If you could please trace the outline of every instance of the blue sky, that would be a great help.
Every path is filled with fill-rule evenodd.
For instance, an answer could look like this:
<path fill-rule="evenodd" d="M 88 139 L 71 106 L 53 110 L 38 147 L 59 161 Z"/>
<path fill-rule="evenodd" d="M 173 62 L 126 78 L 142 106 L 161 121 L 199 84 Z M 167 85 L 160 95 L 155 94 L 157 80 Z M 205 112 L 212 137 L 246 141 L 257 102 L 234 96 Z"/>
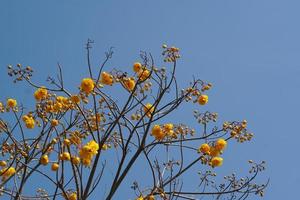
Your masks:
<path fill-rule="evenodd" d="M 104 56 L 104 52 L 111 46 L 115 47 L 115 55 L 108 65 L 125 69 L 137 59 L 140 49 L 150 52 L 159 60 L 162 43 L 179 46 L 182 50 L 182 57 L 178 67 L 179 81 L 183 86 L 194 76 L 212 82 L 214 86 L 210 94 L 210 101 L 206 109 L 220 113 L 220 121 L 247 119 L 251 130 L 255 133 L 255 138 L 251 143 L 244 145 L 231 144 L 225 157 L 224 172 L 244 170 L 248 159 L 267 161 L 267 171 L 264 178 L 270 178 L 271 182 L 264 199 L 295 199 L 300 179 L 298 168 L 300 162 L 298 158 L 299 135 L 297 126 L 299 118 L 300 56 L 299 0 L 249 0 L 207 1 L 191 0 L 187 1 L 169 0 L 160 1 L 132 0 L 123 1 L 109 0 L 70 1 L 64 0 L 40 1 L 29 0 L 25 1 L 4 1 L 0 1 L 0 81 L 1 101 L 10 96 L 24 99 L 24 103 L 30 103 L 28 99 L 32 97 L 32 91 L 21 85 L 13 85 L 6 75 L 6 65 L 20 63 L 34 67 L 36 72 L 35 79 L 41 81 L 46 79 L 47 75 L 56 73 L 58 61 L 63 67 L 70 87 L 87 75 L 84 45 L 88 37 L 96 41 L 92 53 L 94 65 L 98 65 Z M 191 109 L 175 118 L 191 116 Z M 121 194 L 131 198 L 128 192 L 122 190 Z"/>

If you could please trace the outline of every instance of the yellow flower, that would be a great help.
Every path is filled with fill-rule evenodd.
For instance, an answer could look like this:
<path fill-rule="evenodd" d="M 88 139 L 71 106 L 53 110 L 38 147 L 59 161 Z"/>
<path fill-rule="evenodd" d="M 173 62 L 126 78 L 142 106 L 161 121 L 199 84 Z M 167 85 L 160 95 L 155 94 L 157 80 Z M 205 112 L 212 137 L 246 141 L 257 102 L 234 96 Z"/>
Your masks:
<path fill-rule="evenodd" d="M 13 108 L 17 106 L 17 101 L 14 99 L 11 98 L 7 99 L 7 105 L 9 108 Z"/>
<path fill-rule="evenodd" d="M 70 194 L 69 194 L 67 198 L 67 200 L 77 200 L 77 194 L 78 193 L 74 192 Z"/>
<path fill-rule="evenodd" d="M 214 147 L 210 147 L 209 155 L 213 157 L 219 156 L 220 155 L 220 151 Z"/>
<path fill-rule="evenodd" d="M 213 157 L 211 160 L 211 165 L 212 167 L 221 166 L 223 163 L 223 158 L 219 157 Z"/>
<path fill-rule="evenodd" d="M 200 105 L 204 105 L 207 104 L 208 100 L 208 96 L 206 95 L 200 95 L 198 98 L 198 102 Z"/>
<path fill-rule="evenodd" d="M 143 81 L 149 78 L 150 74 L 150 71 L 147 69 L 143 69 L 141 70 L 140 70 L 138 74 L 139 80 Z"/>
<path fill-rule="evenodd" d="M 137 200 L 144 200 L 143 196 L 141 196 L 136 199 Z"/>
<path fill-rule="evenodd" d="M 104 151 L 108 149 L 108 145 L 107 144 L 103 144 L 102 148 L 100 149 L 104 150 Z"/>
<path fill-rule="evenodd" d="M 67 146 L 71 145 L 71 141 L 68 139 L 64 139 L 64 144 Z"/>
<path fill-rule="evenodd" d="M 74 95 L 70 97 L 71 101 L 76 104 L 79 104 L 80 102 L 80 100 L 79 96 L 75 95 Z"/>
<path fill-rule="evenodd" d="M 124 86 L 124 87 L 130 91 L 132 91 L 133 90 L 135 86 L 135 82 L 134 78 L 127 78 L 129 79 L 125 79 L 123 80 Z"/>
<path fill-rule="evenodd" d="M 77 165 L 80 163 L 80 158 L 76 156 L 77 157 L 72 157 L 71 160 L 72 164 Z"/>
<path fill-rule="evenodd" d="M 227 141 L 221 138 L 222 139 L 218 139 L 215 144 L 215 148 L 220 151 L 225 149 L 227 145 Z"/>
<path fill-rule="evenodd" d="M 150 195 L 147 200 L 155 200 L 155 196 L 154 195 Z"/>
<path fill-rule="evenodd" d="M 151 116 L 154 111 L 154 106 L 152 104 L 148 103 L 144 106 L 144 112 L 146 113 L 147 117 L 151 117 Z"/>
<path fill-rule="evenodd" d="M 89 142 L 81 148 L 79 152 L 79 156 L 83 164 L 83 165 L 88 166 L 91 164 L 91 161 L 94 155 L 96 155 L 98 152 L 99 147 L 98 143 L 93 140 Z"/>
<path fill-rule="evenodd" d="M 70 153 L 68 152 L 64 152 L 60 155 L 60 159 L 63 160 L 70 160 L 71 158 Z"/>
<path fill-rule="evenodd" d="M 206 143 L 203 144 L 199 147 L 198 152 L 200 152 L 204 154 L 208 154 L 210 151 L 210 146 Z"/>
<path fill-rule="evenodd" d="M 135 64 L 134 62 L 133 69 L 134 72 L 139 72 L 142 68 L 142 64 L 138 62 L 136 62 Z"/>
<path fill-rule="evenodd" d="M 91 162 L 91 159 L 82 159 L 82 164 L 85 166 L 90 166 Z"/>
<path fill-rule="evenodd" d="M 57 163 L 53 163 L 51 167 L 52 172 L 53 171 L 57 171 L 59 168 L 59 164 Z"/>
<path fill-rule="evenodd" d="M 40 163 L 43 165 L 47 165 L 49 163 L 49 159 L 47 155 L 43 155 L 40 159 Z"/>
<path fill-rule="evenodd" d="M 93 90 L 95 86 L 94 81 L 90 78 L 84 78 L 83 80 L 82 78 L 81 86 L 81 90 L 87 94 L 90 94 Z"/>
<path fill-rule="evenodd" d="M 34 96 L 37 101 L 39 101 L 43 99 L 46 99 L 48 94 L 48 92 L 46 88 L 44 87 L 40 87 L 42 88 L 39 88 L 35 91 Z"/>
<path fill-rule="evenodd" d="M 4 168 L 0 170 L 0 176 L 4 177 L 2 178 L 4 179 L 8 178 L 12 176 L 16 173 L 16 171 L 14 167 L 10 167 L 8 168 Z"/>
<path fill-rule="evenodd" d="M 164 128 L 166 132 L 171 132 L 169 131 L 173 130 L 174 126 L 172 123 L 168 123 L 164 125 Z"/>
<path fill-rule="evenodd" d="M 54 127 L 58 125 L 59 124 L 59 120 L 53 119 L 51 121 L 51 126 Z"/>
<path fill-rule="evenodd" d="M 22 118 L 23 121 L 28 129 L 33 129 L 35 125 L 35 121 L 31 115 L 24 115 Z"/>
<path fill-rule="evenodd" d="M 102 72 L 101 75 L 101 83 L 105 84 L 106 85 L 112 85 L 113 83 L 113 76 L 110 74 L 106 72 Z"/>
<path fill-rule="evenodd" d="M 162 140 L 165 136 L 165 134 L 162 129 L 159 125 L 155 125 L 152 129 L 152 134 L 156 139 L 157 140 Z"/>
<path fill-rule="evenodd" d="M 0 166 L 2 167 L 6 167 L 7 164 L 6 161 L 2 161 L 4 160 L 0 161 Z"/>

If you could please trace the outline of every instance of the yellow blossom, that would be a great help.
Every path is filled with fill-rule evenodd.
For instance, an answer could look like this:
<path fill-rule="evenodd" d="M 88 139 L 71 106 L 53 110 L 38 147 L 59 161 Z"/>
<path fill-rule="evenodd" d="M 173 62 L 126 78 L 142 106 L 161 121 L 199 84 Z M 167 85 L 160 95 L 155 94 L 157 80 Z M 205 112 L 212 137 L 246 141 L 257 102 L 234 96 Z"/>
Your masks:
<path fill-rule="evenodd" d="M 46 88 L 44 87 L 40 87 L 42 88 L 39 88 L 35 91 L 34 96 L 37 101 L 39 101 L 43 99 L 46 99 L 48 94 L 48 92 Z"/>
<path fill-rule="evenodd" d="M 210 147 L 209 155 L 213 157 L 219 156 L 220 155 L 220 151 L 214 147 L 212 147 L 214 146 Z"/>
<path fill-rule="evenodd" d="M 87 94 L 90 94 L 93 90 L 95 86 L 94 81 L 90 78 L 84 78 L 83 80 L 82 78 L 81 86 L 81 90 Z"/>
<path fill-rule="evenodd" d="M 8 168 L 4 168 L 0 170 L 0 176 L 2 176 L 4 180 L 12 176 L 16 173 L 16 171 L 14 167 L 10 167 Z"/>
<path fill-rule="evenodd" d="M 142 64 L 140 62 L 136 62 L 135 64 L 134 62 L 133 69 L 134 72 L 139 72 L 142 68 Z"/>
<path fill-rule="evenodd" d="M 7 99 L 7 105 L 9 108 L 13 108 L 17 106 L 17 101 L 14 99 L 11 98 Z"/>
<path fill-rule="evenodd" d="M 55 119 L 52 119 L 51 122 L 51 126 L 54 127 L 58 125 L 59 124 L 59 120 Z"/>
<path fill-rule="evenodd" d="M 208 96 L 206 95 L 200 95 L 198 98 L 198 102 L 200 105 L 204 105 L 207 104 L 208 100 Z"/>
<path fill-rule="evenodd" d="M 135 82 L 134 78 L 128 78 L 123 80 L 124 86 L 124 87 L 130 91 L 132 91 L 133 90 L 135 86 Z"/>
<path fill-rule="evenodd" d="M 222 139 L 218 139 L 215 144 L 215 148 L 220 151 L 225 149 L 227 145 L 227 141 L 221 138 Z"/>
<path fill-rule="evenodd" d="M 43 165 L 47 165 L 49 162 L 49 160 L 48 155 L 43 155 L 40 159 L 40 163 Z"/>
<path fill-rule="evenodd" d="M 75 95 L 74 95 L 70 97 L 71 101 L 76 104 L 79 104 L 80 102 L 80 100 L 79 96 Z"/>
<path fill-rule="evenodd" d="M 149 195 L 147 200 L 155 200 L 155 196 L 154 195 L 150 195 L 150 197 Z"/>
<path fill-rule="evenodd" d="M 53 163 L 51 166 L 51 170 L 53 171 L 57 171 L 59 168 L 59 164 L 57 163 Z"/>
<path fill-rule="evenodd" d="M 35 125 L 35 121 L 31 115 L 24 115 L 22 118 L 23 122 L 24 122 L 26 127 L 29 129 L 33 129 Z"/>
<path fill-rule="evenodd" d="M 166 132 L 171 132 L 169 131 L 173 130 L 174 126 L 172 123 L 168 123 L 164 125 L 164 128 Z"/>
<path fill-rule="evenodd" d="M 138 76 L 141 81 L 143 81 L 149 78 L 150 74 L 150 71 L 147 69 L 143 69 L 139 71 Z"/>
<path fill-rule="evenodd" d="M 68 146 L 71 144 L 71 141 L 68 139 L 64 139 L 64 143 L 67 147 Z"/>
<path fill-rule="evenodd" d="M 152 104 L 148 103 L 144 106 L 144 112 L 146 113 L 147 117 L 151 117 L 151 116 L 154 111 L 154 106 Z"/>
<path fill-rule="evenodd" d="M 143 196 L 141 196 L 136 199 L 137 200 L 144 200 Z"/>
<path fill-rule="evenodd" d="M 68 152 L 64 152 L 60 155 L 60 159 L 63 160 L 70 160 L 71 158 L 70 153 Z"/>
<path fill-rule="evenodd" d="M 2 167 L 6 167 L 7 165 L 6 161 L 1 160 L 0 163 L 1 168 Z"/>
<path fill-rule="evenodd" d="M 219 157 L 213 157 L 211 160 L 211 165 L 212 167 L 221 166 L 223 163 L 223 158 Z"/>
<path fill-rule="evenodd" d="M 74 192 L 70 194 L 69 194 L 67 198 L 67 200 L 77 200 L 77 194 L 78 193 Z"/>
<path fill-rule="evenodd" d="M 104 72 L 102 72 L 101 75 L 101 83 L 105 84 L 106 85 L 112 85 L 113 83 L 113 77 L 110 73 Z"/>
<path fill-rule="evenodd" d="M 210 152 L 210 148 L 209 144 L 205 143 L 203 144 L 199 147 L 198 152 L 200 152 L 204 154 L 208 154 Z"/>
<path fill-rule="evenodd" d="M 71 160 L 72 164 L 77 165 L 80 163 L 80 158 L 76 156 L 77 157 L 72 157 Z"/>
<path fill-rule="evenodd" d="M 156 139 L 157 140 L 162 140 L 165 136 L 165 134 L 162 129 L 159 125 L 155 125 L 152 129 L 152 134 Z"/>
<path fill-rule="evenodd" d="M 79 156 L 82 161 L 83 165 L 88 166 L 89 166 L 94 155 L 96 155 L 98 152 L 99 147 L 98 143 L 93 140 L 89 142 L 81 148 L 79 152 Z"/>

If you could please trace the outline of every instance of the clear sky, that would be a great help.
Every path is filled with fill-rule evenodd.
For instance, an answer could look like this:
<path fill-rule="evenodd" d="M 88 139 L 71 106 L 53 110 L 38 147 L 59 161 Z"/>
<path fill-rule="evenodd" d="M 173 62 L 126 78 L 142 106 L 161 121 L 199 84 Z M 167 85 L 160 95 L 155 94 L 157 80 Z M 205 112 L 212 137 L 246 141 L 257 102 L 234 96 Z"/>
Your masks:
<path fill-rule="evenodd" d="M 215 85 L 210 93 L 210 101 L 206 109 L 218 112 L 221 120 L 248 120 L 250 129 L 255 133 L 255 138 L 251 143 L 244 145 L 231 144 L 228 149 L 224 164 L 224 171 L 238 171 L 247 167 L 247 160 L 267 160 L 267 171 L 264 178 L 270 178 L 270 184 L 263 199 L 297 199 L 300 179 L 299 166 L 299 139 L 298 126 L 300 109 L 299 105 L 300 99 L 299 89 L 300 85 L 300 38 L 299 13 L 300 1 L 294 0 L 229 0 L 223 1 L 209 0 L 190 0 L 186 1 L 172 0 L 123 0 L 92 0 L 78 1 L 57 0 L 47 1 L 29 0 L 23 1 L 1 0 L 0 5 L 0 101 L 12 96 L 30 103 L 27 99 L 32 98 L 32 91 L 18 85 L 12 85 L 6 74 L 6 65 L 20 63 L 34 67 L 37 81 L 45 80 L 48 74 L 56 74 L 56 63 L 60 62 L 66 75 L 66 80 L 70 86 L 78 83 L 81 78 L 87 75 L 84 45 L 88 38 L 94 39 L 95 43 L 92 55 L 94 65 L 98 64 L 104 56 L 103 52 L 111 46 L 115 47 L 115 53 L 110 65 L 124 69 L 129 66 L 137 59 L 140 50 L 151 52 L 156 58 L 160 58 L 161 45 L 165 43 L 182 48 L 182 58 L 179 62 L 178 71 L 180 83 L 184 85 L 194 76 L 211 82 Z M 191 109 L 179 115 L 175 119 L 191 116 Z M 127 199 L 132 198 L 130 189 L 121 192 Z"/>

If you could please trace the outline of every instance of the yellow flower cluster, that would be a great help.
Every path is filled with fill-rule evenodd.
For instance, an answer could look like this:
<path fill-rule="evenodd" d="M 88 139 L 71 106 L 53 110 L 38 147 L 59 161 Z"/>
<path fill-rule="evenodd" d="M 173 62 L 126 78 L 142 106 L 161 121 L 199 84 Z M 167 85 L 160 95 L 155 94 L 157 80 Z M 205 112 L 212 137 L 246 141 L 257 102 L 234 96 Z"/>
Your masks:
<path fill-rule="evenodd" d="M 101 83 L 105 84 L 106 85 L 112 85 L 114 81 L 113 82 L 113 77 L 110 73 L 106 72 L 102 72 L 101 75 Z"/>
<path fill-rule="evenodd" d="M 123 81 L 124 86 L 127 90 L 132 91 L 134 89 L 136 82 L 135 84 L 135 80 L 132 76 L 131 78 L 124 78 Z"/>
<path fill-rule="evenodd" d="M 48 96 L 48 92 L 46 88 L 44 87 L 40 87 L 42 88 L 39 88 L 35 91 L 34 96 L 37 101 L 41 101 L 42 99 L 46 99 Z"/>
<path fill-rule="evenodd" d="M 6 168 L 6 167 L 0 170 L 0 176 L 2 176 L 2 179 L 5 180 L 10 177 L 14 175 L 16 172 L 15 168 L 13 167 Z"/>
<path fill-rule="evenodd" d="M 144 68 L 145 69 L 140 70 L 138 73 L 139 80 L 144 81 L 149 78 L 150 74 L 150 71 L 148 69 Z"/>
<path fill-rule="evenodd" d="M 166 123 L 168 124 L 164 124 L 162 127 L 159 125 L 155 125 L 152 129 L 152 136 L 154 136 L 156 140 L 161 140 L 165 138 L 165 136 L 175 137 L 174 136 L 174 129 L 173 131 L 174 125 L 171 123 Z"/>
<path fill-rule="evenodd" d="M 208 156 L 210 157 L 207 159 L 204 157 L 202 157 L 202 162 L 205 163 L 209 160 L 209 165 L 211 165 L 213 167 L 221 166 L 223 162 L 223 158 L 219 157 L 219 156 L 226 147 L 227 145 L 227 141 L 222 138 L 219 138 L 211 147 L 209 144 L 205 143 L 201 145 L 198 149 L 198 152 Z"/>
<path fill-rule="evenodd" d="M 88 95 L 89 94 L 93 91 L 95 86 L 94 81 L 90 78 L 86 78 L 82 79 L 82 80 L 80 89 Z"/>
<path fill-rule="evenodd" d="M 79 152 L 79 156 L 82 161 L 83 165 L 88 166 L 91 164 L 91 160 L 93 159 L 93 155 L 94 157 L 98 152 L 99 146 L 97 142 L 93 140 L 89 142 L 81 148 Z"/>
<path fill-rule="evenodd" d="M 136 72 L 139 79 L 139 80 L 144 81 L 149 78 L 150 74 L 150 71 L 144 66 L 142 66 L 142 64 L 138 62 L 137 62 L 135 63 L 134 63 L 133 67 L 133 71 Z"/>
<path fill-rule="evenodd" d="M 28 129 L 33 129 L 35 125 L 35 121 L 31 114 L 27 114 L 29 115 L 24 115 L 22 118 L 23 121 Z"/>
<path fill-rule="evenodd" d="M 76 108 L 72 99 L 72 98 L 74 99 L 75 97 L 68 98 L 63 96 L 58 96 L 54 99 L 56 100 L 50 100 L 46 101 L 45 111 L 49 113 L 55 113 L 67 111 L 69 109 L 74 109 Z M 79 98 L 78 95 L 77 98 Z"/>

